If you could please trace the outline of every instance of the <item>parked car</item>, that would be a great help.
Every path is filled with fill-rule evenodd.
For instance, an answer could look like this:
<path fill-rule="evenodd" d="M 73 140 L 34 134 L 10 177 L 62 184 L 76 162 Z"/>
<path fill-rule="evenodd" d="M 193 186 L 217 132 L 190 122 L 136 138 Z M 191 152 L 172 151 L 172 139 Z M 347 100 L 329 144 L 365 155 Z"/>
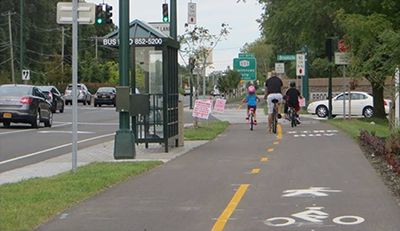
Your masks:
<path fill-rule="evenodd" d="M 357 116 L 363 116 L 370 119 L 373 115 L 374 110 L 373 107 L 373 96 L 365 92 L 351 92 L 351 114 Z M 320 117 L 328 117 L 328 110 L 329 100 L 322 100 L 320 101 L 316 101 L 309 104 L 307 109 L 308 113 L 317 115 Z M 345 93 L 345 96 L 343 93 L 338 95 L 332 99 L 332 115 L 335 116 L 339 115 L 343 115 L 343 97 L 345 97 L 346 110 L 346 114 L 348 114 L 349 105 L 348 94 L 349 93 Z M 390 100 L 384 100 L 384 104 L 386 113 L 389 113 L 390 107 L 389 109 Z"/>
<path fill-rule="evenodd" d="M 64 110 L 65 103 L 61 93 L 58 90 L 55 86 L 41 86 L 39 87 L 45 95 L 49 97 L 49 101 L 51 102 L 52 106 L 52 112 L 55 113 L 58 109 L 61 114 L 62 112 L 63 114 Z"/>
<path fill-rule="evenodd" d="M 190 95 L 190 86 L 189 88 L 188 86 L 184 88 L 184 94 L 183 95 L 185 96 Z M 195 90 L 196 91 L 194 87 L 192 87 L 193 91 L 193 94 L 195 94 Z"/>
<path fill-rule="evenodd" d="M 37 128 L 42 121 L 46 127 L 51 127 L 53 118 L 52 108 L 52 104 L 48 100 L 44 94 L 38 87 L 27 85 L 2 85 L 0 88 L 0 122 L 2 122 L 5 127 L 9 127 L 11 123 L 28 123 L 32 125 L 32 127 Z"/>
<path fill-rule="evenodd" d="M 78 103 L 82 101 L 83 105 L 87 105 L 85 104 L 91 105 L 91 94 L 85 84 L 78 84 L 77 86 L 78 90 L 77 95 L 78 93 L 77 99 L 78 97 Z M 65 91 L 65 95 L 64 97 L 66 106 L 67 105 L 69 104 L 72 105 L 72 89 L 73 87 L 71 83 L 70 85 L 68 85 Z"/>
<path fill-rule="evenodd" d="M 104 104 L 117 106 L 116 105 L 116 89 L 112 87 L 102 87 L 98 89 L 94 96 L 94 107 L 100 106 Z"/>

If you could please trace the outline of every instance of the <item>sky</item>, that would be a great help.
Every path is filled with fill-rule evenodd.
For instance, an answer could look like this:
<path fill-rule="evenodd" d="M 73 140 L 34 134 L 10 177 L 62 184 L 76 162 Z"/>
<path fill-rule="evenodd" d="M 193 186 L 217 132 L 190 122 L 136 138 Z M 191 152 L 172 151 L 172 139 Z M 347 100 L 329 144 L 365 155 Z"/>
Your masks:
<path fill-rule="evenodd" d="M 232 29 L 226 40 L 221 41 L 215 49 L 213 55 L 214 68 L 208 71 L 224 71 L 228 66 L 232 67 L 233 59 L 237 57 L 240 50 L 245 43 L 250 43 L 260 37 L 259 23 L 255 21 L 260 18 L 262 13 L 262 5 L 258 4 L 256 0 L 249 0 L 245 3 L 236 3 L 238 0 L 192 0 L 192 2 L 197 4 L 197 25 L 208 28 L 212 34 L 219 34 L 221 23 L 228 23 Z M 165 2 L 169 3 L 169 0 L 130 0 L 130 17 L 131 21 L 138 19 L 149 22 L 162 22 L 162 4 Z M 178 4 L 178 34 L 184 33 L 184 25 L 187 21 L 187 11 L 189 0 L 177 0 Z M 118 25 L 119 23 L 119 0 L 105 0 L 104 2 L 113 6 L 113 22 Z M 91 3 L 101 3 L 103 0 L 85 0 Z M 182 60 L 179 61 L 183 64 Z"/>

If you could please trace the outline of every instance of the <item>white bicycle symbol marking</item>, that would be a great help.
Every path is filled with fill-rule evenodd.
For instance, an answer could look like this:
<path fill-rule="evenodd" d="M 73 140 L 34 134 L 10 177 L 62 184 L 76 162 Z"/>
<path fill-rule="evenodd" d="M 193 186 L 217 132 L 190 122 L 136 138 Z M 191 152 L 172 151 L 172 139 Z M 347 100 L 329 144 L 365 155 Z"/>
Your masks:
<path fill-rule="evenodd" d="M 329 216 L 329 214 L 322 211 L 323 207 L 307 207 L 305 211 L 293 214 L 291 216 L 313 223 L 318 224 L 322 224 L 324 219 L 327 219 Z M 332 221 L 337 224 L 342 225 L 357 225 L 362 223 L 366 220 L 363 218 L 358 216 L 348 215 L 340 216 L 333 219 Z M 288 217 L 276 217 L 267 219 L 264 223 L 267 225 L 275 227 L 280 227 L 289 226 L 295 224 L 296 220 L 292 218 Z"/>

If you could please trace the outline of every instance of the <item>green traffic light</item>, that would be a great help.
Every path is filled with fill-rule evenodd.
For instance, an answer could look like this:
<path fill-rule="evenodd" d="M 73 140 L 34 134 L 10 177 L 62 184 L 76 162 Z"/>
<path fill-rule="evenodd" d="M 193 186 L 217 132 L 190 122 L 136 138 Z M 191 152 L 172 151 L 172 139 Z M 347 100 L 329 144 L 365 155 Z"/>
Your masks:
<path fill-rule="evenodd" d="M 97 20 L 97 24 L 102 24 L 103 23 L 103 19 L 99 18 Z"/>
<path fill-rule="evenodd" d="M 168 22 L 168 17 L 163 17 L 163 22 Z"/>

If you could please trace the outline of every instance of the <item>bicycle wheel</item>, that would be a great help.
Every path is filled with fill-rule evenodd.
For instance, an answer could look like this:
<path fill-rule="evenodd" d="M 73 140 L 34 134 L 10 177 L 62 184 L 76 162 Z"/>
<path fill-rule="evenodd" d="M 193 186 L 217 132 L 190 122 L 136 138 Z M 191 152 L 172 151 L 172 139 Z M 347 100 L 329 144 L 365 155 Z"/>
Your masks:
<path fill-rule="evenodd" d="M 254 120 L 253 119 L 253 113 L 251 113 L 250 116 L 250 130 L 253 131 Z"/>
<path fill-rule="evenodd" d="M 293 109 L 292 110 L 291 108 L 290 113 L 291 127 L 295 127 L 296 126 L 296 122 L 295 113 Z"/>
<path fill-rule="evenodd" d="M 274 109 L 272 119 L 272 127 L 273 133 L 275 133 L 276 135 L 277 129 L 277 113 L 275 107 Z"/>

